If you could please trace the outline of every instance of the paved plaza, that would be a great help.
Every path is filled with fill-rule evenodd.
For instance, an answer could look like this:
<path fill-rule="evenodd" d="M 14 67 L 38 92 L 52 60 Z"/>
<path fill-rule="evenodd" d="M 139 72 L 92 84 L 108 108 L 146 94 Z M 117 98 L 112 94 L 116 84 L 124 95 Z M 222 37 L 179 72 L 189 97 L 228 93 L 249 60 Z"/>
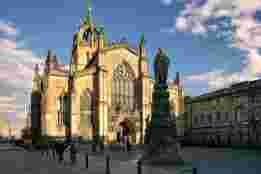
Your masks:
<path fill-rule="evenodd" d="M 174 174 L 191 173 L 191 166 L 198 168 L 198 174 L 232 174 L 256 174 L 261 173 L 261 153 L 256 151 L 223 149 L 212 149 L 193 147 L 183 148 L 182 153 L 183 158 L 186 162 L 187 166 L 181 168 L 171 167 L 151 167 L 143 166 L 143 174 Z M 56 173 L 70 174 L 74 173 L 79 174 L 87 173 L 92 174 L 105 174 L 105 159 L 104 154 L 96 153 L 98 154 L 90 154 L 89 161 L 89 168 L 85 169 L 85 162 L 84 158 L 85 150 L 82 149 L 78 157 L 78 163 L 72 167 L 69 163 L 69 154 L 65 153 L 65 160 L 63 164 L 58 164 L 57 161 L 50 159 L 42 158 L 39 152 L 16 151 L 12 150 L 4 150 L 0 151 L 0 156 L 1 168 L 5 173 L 20 174 L 58 174 Z M 119 152 L 104 152 L 111 155 L 111 174 L 137 174 L 136 161 L 140 153 L 137 151 L 129 153 Z"/>

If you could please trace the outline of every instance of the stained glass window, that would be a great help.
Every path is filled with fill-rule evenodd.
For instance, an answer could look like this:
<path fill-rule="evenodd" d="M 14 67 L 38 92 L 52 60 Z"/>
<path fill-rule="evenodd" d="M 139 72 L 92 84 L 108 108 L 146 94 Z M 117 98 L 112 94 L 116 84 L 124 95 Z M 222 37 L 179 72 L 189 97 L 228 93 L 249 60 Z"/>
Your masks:
<path fill-rule="evenodd" d="M 118 109 L 128 111 L 133 111 L 134 107 L 134 76 L 131 70 L 128 66 L 124 64 L 121 64 L 117 66 L 113 72 L 112 87 L 112 108 L 116 110 Z"/>

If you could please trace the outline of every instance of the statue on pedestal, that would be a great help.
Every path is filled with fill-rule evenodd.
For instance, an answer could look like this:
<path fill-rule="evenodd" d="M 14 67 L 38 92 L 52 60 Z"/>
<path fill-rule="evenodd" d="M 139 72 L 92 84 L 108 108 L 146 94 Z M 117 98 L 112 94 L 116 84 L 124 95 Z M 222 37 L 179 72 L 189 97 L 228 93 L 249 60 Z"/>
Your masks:
<path fill-rule="evenodd" d="M 163 51 L 161 48 L 159 48 L 154 63 L 155 80 L 155 83 L 161 85 L 167 85 L 168 70 L 169 68 L 170 61 L 168 57 Z"/>
<path fill-rule="evenodd" d="M 176 124 L 171 114 L 170 108 L 169 95 L 167 83 L 168 71 L 170 60 L 165 53 L 163 53 L 162 49 L 158 49 L 158 52 L 155 58 L 154 65 L 155 77 L 155 81 L 153 95 L 153 102 L 152 107 L 151 120 L 149 126 L 146 130 L 146 141 L 145 146 L 144 153 L 141 159 L 140 159 L 142 163 L 149 164 L 158 165 L 156 164 L 164 165 L 169 164 L 171 165 L 179 163 L 184 163 L 180 156 L 179 150 L 178 143 L 176 139 Z"/>

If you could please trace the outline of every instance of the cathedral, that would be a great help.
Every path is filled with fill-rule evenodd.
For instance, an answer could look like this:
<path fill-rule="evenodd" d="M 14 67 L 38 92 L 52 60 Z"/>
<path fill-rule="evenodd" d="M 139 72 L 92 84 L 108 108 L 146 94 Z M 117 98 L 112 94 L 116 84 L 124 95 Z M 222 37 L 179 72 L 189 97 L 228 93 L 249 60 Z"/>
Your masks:
<path fill-rule="evenodd" d="M 130 143 L 134 144 L 143 143 L 146 124 L 151 112 L 153 85 L 154 81 L 149 73 L 149 62 L 146 52 L 144 35 L 141 36 L 135 49 L 124 39 L 118 42 L 111 42 L 107 40 L 105 30 L 103 27 L 96 25 L 92 18 L 91 11 L 89 8 L 87 14 L 82 20 L 79 29 L 74 35 L 70 61 L 70 65 L 64 65 L 58 62 L 56 55 L 50 50 L 49 50 L 46 58 L 44 72 L 40 74 L 38 66 L 36 64 L 34 75 L 31 102 L 31 126 L 33 130 L 38 130 L 39 135 L 45 135 L 53 137 L 66 137 L 66 117 L 70 117 L 70 129 L 72 137 L 80 137 L 83 139 L 90 140 L 96 135 L 103 137 L 104 143 L 111 143 L 115 142 L 117 133 L 121 128 L 123 121 L 129 128 Z M 170 100 L 172 111 L 176 116 L 184 112 L 184 98 L 183 89 L 180 83 L 178 71 L 176 79 L 169 82 Z M 68 97 L 71 99 L 68 105 Z"/>

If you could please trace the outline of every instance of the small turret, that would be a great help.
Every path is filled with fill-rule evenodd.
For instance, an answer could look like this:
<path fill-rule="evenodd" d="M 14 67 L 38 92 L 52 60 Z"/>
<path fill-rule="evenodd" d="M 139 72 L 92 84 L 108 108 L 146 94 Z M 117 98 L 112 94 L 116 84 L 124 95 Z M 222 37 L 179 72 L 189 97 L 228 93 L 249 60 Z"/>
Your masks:
<path fill-rule="evenodd" d="M 53 61 L 56 66 L 58 64 L 58 60 L 56 55 L 53 56 Z"/>
<path fill-rule="evenodd" d="M 32 90 L 35 91 L 41 91 L 41 85 L 42 81 L 41 83 L 41 77 L 39 73 L 39 66 L 40 65 L 36 64 L 34 69 L 33 82 Z"/>
<path fill-rule="evenodd" d="M 145 37 L 143 32 L 140 38 L 139 45 L 139 54 L 141 58 L 146 58 L 147 54 L 146 56 L 145 42 Z"/>
<path fill-rule="evenodd" d="M 176 72 L 176 75 L 175 84 L 179 86 L 180 84 L 180 73 L 178 72 Z"/>
<path fill-rule="evenodd" d="M 55 65 L 57 62 L 57 60 L 55 56 L 54 58 L 52 51 L 50 50 L 48 50 L 47 57 L 45 63 L 45 72 L 48 73 L 52 70 L 54 69 Z"/>
<path fill-rule="evenodd" d="M 36 64 L 34 69 L 34 73 L 35 75 L 39 75 L 39 66 L 40 65 Z"/>
<path fill-rule="evenodd" d="M 87 13 L 84 19 L 83 20 L 83 24 L 87 25 L 91 25 L 89 26 L 93 25 L 92 16 L 91 12 L 92 10 L 90 5 L 90 1 L 88 0 L 86 0 Z"/>
<path fill-rule="evenodd" d="M 104 27 L 101 27 L 97 28 L 97 33 L 98 31 L 97 37 L 98 43 L 97 48 L 100 49 L 104 48 L 105 46 L 105 36 Z"/>
<path fill-rule="evenodd" d="M 146 52 L 145 43 L 145 38 L 143 33 L 140 38 L 139 45 L 139 53 L 138 51 L 139 57 L 139 72 L 141 76 L 144 75 L 148 75 L 148 64 Z"/>

